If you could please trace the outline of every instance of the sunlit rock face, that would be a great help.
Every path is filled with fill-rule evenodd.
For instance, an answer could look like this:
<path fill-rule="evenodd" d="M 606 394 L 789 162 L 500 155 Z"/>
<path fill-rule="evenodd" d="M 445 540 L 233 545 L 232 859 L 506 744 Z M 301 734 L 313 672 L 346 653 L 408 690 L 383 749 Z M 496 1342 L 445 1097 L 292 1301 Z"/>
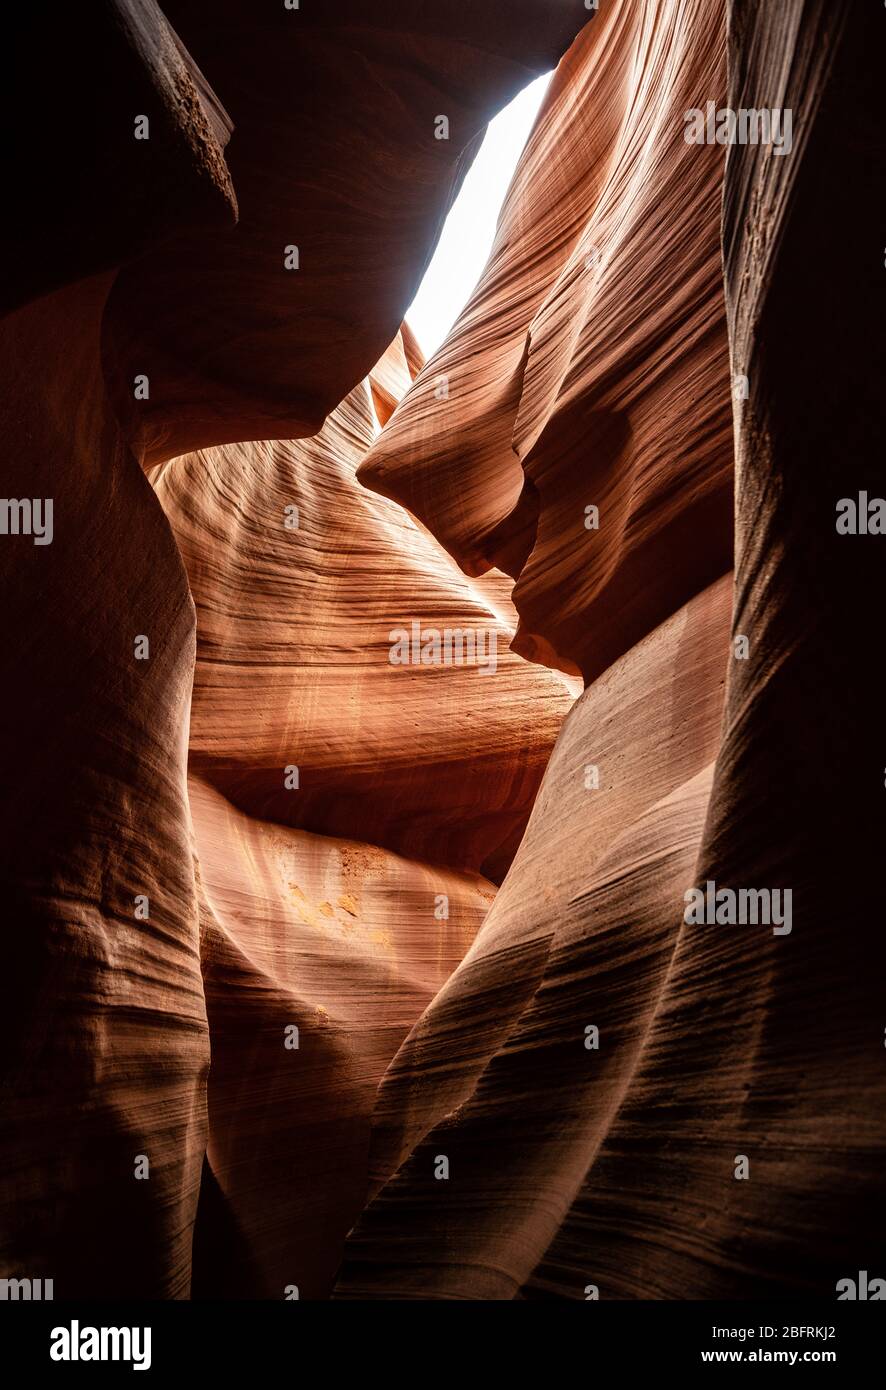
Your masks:
<path fill-rule="evenodd" d="M 327 1297 L 341 1258 L 343 1241 L 365 1202 L 371 1115 L 377 1085 L 409 1029 L 465 953 L 494 898 L 495 887 L 481 876 L 405 858 L 370 843 L 317 835 L 244 816 L 199 778 L 189 783 L 200 883 L 205 905 L 201 957 L 212 1052 L 208 1097 L 207 1182 L 217 1198 L 202 1205 L 195 1234 L 196 1297 L 283 1297 L 287 1286 L 296 1285 L 302 1298 Z"/>
<path fill-rule="evenodd" d="M 720 245 L 723 147 L 687 144 L 683 114 L 709 94 L 725 98 L 726 37 L 724 7 L 707 0 L 683 6 L 653 7 L 615 0 L 585 30 L 556 73 L 508 194 L 486 272 L 446 342 L 431 360 L 361 468 L 362 481 L 405 505 L 428 525 L 470 574 L 495 564 L 519 578 L 513 595 L 520 618 L 517 651 L 593 677 L 731 564 L 732 415 Z"/>
<path fill-rule="evenodd" d="M 878 100 L 867 57 L 879 42 L 872 9 L 813 0 L 608 0 L 593 17 L 580 1 L 481 0 L 300 6 L 116 0 L 77 23 L 70 6 L 46 65 L 48 97 L 12 163 L 13 211 L 0 317 L 4 492 L 54 504 L 32 535 L 3 511 L 5 754 L 2 895 L 11 917 L 0 996 L 0 1277 L 53 1278 L 56 1298 L 695 1299 L 834 1295 L 836 1281 L 884 1266 L 883 973 L 883 689 L 871 619 L 882 571 L 879 536 L 835 529 L 840 498 L 885 496 L 882 432 Z M 447 340 L 427 364 L 403 318 L 486 122 L 530 78 L 557 68 L 509 192 L 487 268 Z M 793 147 L 687 140 L 686 113 L 709 105 L 793 112 Z M 783 895 L 775 919 L 698 918 L 687 905 L 718 893 Z M 80 145 L 54 183 L 45 176 L 54 121 L 68 109 L 79 113 Z M 48 256 L 46 222 L 54 205 L 71 209 L 72 233 Z"/>
<path fill-rule="evenodd" d="M 732 588 L 727 575 L 676 613 L 584 692 L 564 723 L 519 853 L 472 948 L 411 1033 L 380 1087 L 373 1129 L 373 1170 L 377 1185 L 393 1167 L 400 1170 L 370 1205 L 350 1241 L 341 1291 L 348 1296 L 512 1298 L 530 1276 L 566 1217 L 571 1201 L 627 1097 L 682 941 L 680 923 L 683 888 L 691 883 L 720 735 Z M 557 1289 L 564 1296 L 582 1298 L 589 1277 Z M 450 1184 L 434 1181 L 440 1154 L 450 1163 Z M 588 1026 L 600 1030 L 599 1049 L 586 1049 Z"/>
<path fill-rule="evenodd" d="M 502 650 L 492 700 L 452 700 L 430 667 L 424 808 L 403 747 L 417 748 L 411 697 L 393 714 L 414 672 L 390 666 L 383 623 L 450 616 L 503 631 L 512 625 L 504 580 L 471 587 L 437 548 L 435 561 L 407 556 L 383 595 L 371 592 L 398 533 L 389 508 L 370 556 L 369 512 L 355 528 L 350 621 L 324 603 L 314 654 L 330 681 L 315 685 L 301 740 L 290 722 L 263 738 L 267 716 L 283 718 L 286 635 L 257 578 L 251 635 L 248 605 L 218 622 L 214 637 L 235 647 L 224 717 L 249 698 L 256 713 L 247 746 L 201 718 L 216 698 L 197 683 L 198 790 L 213 808 L 230 795 L 221 830 L 193 828 L 187 781 L 189 721 L 200 589 L 143 469 L 219 442 L 315 435 L 393 340 L 487 118 L 535 75 L 554 64 L 588 16 L 582 6 L 516 4 L 502 27 L 497 3 L 439 4 L 406 21 L 400 4 L 257 7 L 252 2 L 156 7 L 117 0 L 87 15 L 68 9 L 53 33 L 36 8 L 10 63 L 17 131 L 0 328 L 4 494 L 54 502 L 54 536 L 43 545 L 7 525 L 0 539 L 5 628 L 3 685 L 10 741 L 4 764 L 2 896 L 14 924 L 2 979 L 3 1099 L 0 1138 L 0 1275 L 54 1278 L 56 1297 L 188 1297 L 198 1196 L 220 1227 L 251 1231 L 246 1293 L 274 1289 L 285 1264 L 261 1243 L 270 1218 L 249 1209 L 255 1172 L 225 1207 L 226 1157 L 257 1136 L 226 1122 L 225 1105 L 241 1094 L 226 1068 L 225 1029 L 259 1030 L 296 996 L 314 1018 L 325 1007 L 335 1043 L 309 1061 L 325 1079 L 313 1113 L 322 1132 L 338 1083 L 351 1096 L 326 1151 L 358 1153 L 375 1077 L 472 936 L 517 843 L 568 691 L 552 673 L 532 672 Z M 355 749 L 364 782 L 313 794 L 319 830 L 337 823 L 341 840 L 371 839 L 381 863 L 357 894 L 344 848 L 308 851 L 292 876 L 325 929 L 327 895 L 344 941 L 327 948 L 340 980 L 293 979 L 292 953 L 267 965 L 268 902 L 284 931 L 295 890 L 256 878 L 246 902 L 214 869 L 212 846 L 233 874 L 262 815 L 281 813 L 261 776 L 264 757 L 326 770 L 360 723 L 353 706 L 363 681 L 365 720 L 377 693 L 388 712 Z M 350 1157 L 301 1264 L 306 1290 L 324 1291 L 367 1173 Z M 348 571 L 333 524 L 320 544 L 308 505 L 305 562 Z M 237 500 L 219 521 L 220 604 L 241 602 L 225 537 Z M 374 775 L 379 837 L 332 809 L 335 799 L 360 807 Z M 372 424 L 345 411 L 328 428 L 350 438 L 352 474 Z M 390 361 L 374 398 L 381 419 L 404 384 Z M 254 479 L 274 482 L 286 445 L 254 453 Z M 207 1110 L 211 1015 L 220 1020 L 211 1136 Z M 243 998 L 232 1010 L 218 974 L 235 973 L 224 952 L 237 954 Z M 34 106 L 32 54 L 45 48 L 46 95 Z M 269 972 L 268 1010 L 250 1013 L 255 973 Z M 282 829 L 302 848 L 316 832 L 293 812 Z M 343 899 L 356 898 L 360 936 L 349 938 Z M 267 661 L 265 718 L 262 679 L 244 680 L 247 663 Z M 375 670 L 359 654 L 362 601 Z M 208 489 L 191 499 L 199 519 L 212 520 Z M 371 978 L 381 991 L 375 1010 L 361 1007 Z M 376 783 L 397 766 L 388 803 Z M 487 712 L 497 730 L 487 747 L 480 733 Z M 262 1181 L 272 1159 L 253 1143 Z M 448 114 L 449 139 L 437 139 L 438 114 Z M 435 899 L 446 896 L 451 916 L 434 917 Z M 299 270 L 285 268 L 288 246 L 298 248 Z M 212 1265 L 211 1229 L 199 1252 Z M 428 940 L 416 937 L 427 910 Z"/>
<path fill-rule="evenodd" d="M 870 444 L 882 421 L 882 396 L 852 340 L 882 341 L 874 307 L 875 184 L 882 176 L 872 84 L 852 85 L 873 37 L 873 19 L 817 6 L 679 6 L 610 6 L 562 64 L 515 178 L 488 271 L 457 326 L 419 378 L 360 470 L 363 480 L 409 505 L 472 573 L 495 561 L 517 575 L 518 647 L 579 665 L 588 686 L 563 725 L 518 855 L 472 948 L 407 1039 L 380 1087 L 373 1132 L 374 1195 L 351 1236 L 336 1295 L 346 1298 L 742 1298 L 810 1293 L 830 1300 L 843 1273 L 883 1261 L 882 993 L 870 967 L 882 958 L 883 885 L 863 868 L 884 830 L 879 722 L 883 683 L 862 630 L 878 554 L 845 546 L 833 523 L 839 497 L 885 490 Z M 683 140 L 685 110 L 727 100 L 732 107 L 794 111 L 793 150 L 695 145 Z M 694 918 L 687 905 L 696 886 L 783 893 L 778 916 Z M 577 180 L 552 129 L 560 111 L 589 124 L 589 197 L 573 218 L 568 192 Z M 820 304 L 802 289 L 837 240 L 850 258 Z M 737 447 L 735 589 L 728 512 L 733 412 Z M 600 502 L 600 531 L 581 550 L 575 540 L 583 504 Z M 813 390 L 825 319 L 840 359 Z M 838 118 L 857 101 L 859 139 L 848 154 Z M 725 296 L 716 267 L 721 194 L 724 208 Z M 853 228 L 847 245 L 837 227 L 848 212 L 837 189 L 851 189 Z M 590 73 L 598 104 L 570 100 Z M 547 289 L 524 272 L 536 255 Z"/>
<path fill-rule="evenodd" d="M 572 698 L 562 675 L 526 663 L 508 649 L 516 625 L 505 575 L 474 582 L 463 575 L 443 549 L 398 506 L 361 488 L 354 476 L 376 430 L 371 401 L 393 385 L 391 358 L 406 362 L 399 338 L 368 385 L 359 385 L 311 440 L 234 445 L 176 459 L 158 471 L 156 489 L 179 542 L 197 607 L 198 645 L 190 735 L 190 768 L 248 813 L 274 822 L 370 841 L 423 859 L 501 877 L 522 833 L 556 733 Z M 463 635 L 451 648 L 448 661 L 445 633 Z"/>
<path fill-rule="evenodd" d="M 404 342 L 398 335 L 369 381 L 358 386 L 311 440 L 225 446 L 174 460 L 155 472 L 156 489 L 179 542 L 197 608 L 197 650 L 190 732 L 190 802 L 204 915 L 201 955 L 212 1050 L 206 1188 L 195 1235 L 196 1297 L 281 1297 L 290 1285 L 307 1298 L 328 1296 L 347 1234 L 366 1201 L 374 1093 L 398 1047 L 469 948 L 494 896 L 522 833 L 560 724 L 574 697 L 560 673 L 529 665 L 507 649 L 515 624 L 504 575 L 471 582 L 400 507 L 359 487 L 355 472 L 377 429 L 372 406 L 410 379 Z M 415 614 L 423 634 L 440 631 L 484 634 L 482 649 L 460 664 L 391 664 Z"/>

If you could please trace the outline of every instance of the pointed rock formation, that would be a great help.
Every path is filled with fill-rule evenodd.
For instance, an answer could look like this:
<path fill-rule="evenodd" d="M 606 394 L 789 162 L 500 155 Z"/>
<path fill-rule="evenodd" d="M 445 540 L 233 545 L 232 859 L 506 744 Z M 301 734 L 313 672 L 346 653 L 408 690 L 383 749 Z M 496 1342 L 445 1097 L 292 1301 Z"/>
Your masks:
<path fill-rule="evenodd" d="M 732 417 L 720 249 L 723 147 L 687 144 L 683 111 L 726 93 L 724 6 L 704 0 L 680 8 L 613 0 L 585 30 L 559 65 L 505 201 L 487 269 L 445 343 L 429 362 L 360 469 L 363 482 L 406 506 L 428 526 L 469 574 L 478 574 L 494 564 L 519 578 L 513 595 L 521 622 L 516 650 L 591 679 L 731 564 Z"/>

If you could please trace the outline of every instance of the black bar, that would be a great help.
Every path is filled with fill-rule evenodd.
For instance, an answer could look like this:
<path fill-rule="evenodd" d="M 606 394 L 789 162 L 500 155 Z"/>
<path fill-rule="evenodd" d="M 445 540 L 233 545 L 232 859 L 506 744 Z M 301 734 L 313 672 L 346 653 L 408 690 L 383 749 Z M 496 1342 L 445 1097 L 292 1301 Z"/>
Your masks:
<path fill-rule="evenodd" d="M 94 1340 L 87 1328 L 151 1329 L 149 1375 L 219 1372 L 228 1384 L 232 1373 L 287 1375 L 294 1381 L 320 1374 L 335 1384 L 352 1362 L 361 1378 L 435 1379 L 450 1366 L 459 1377 L 490 1362 L 499 1384 L 505 1364 L 512 1360 L 522 1385 L 539 1365 L 547 1383 L 576 1375 L 585 1383 L 604 1367 L 628 1376 L 641 1371 L 719 1370 L 724 1366 L 801 1368 L 818 1365 L 834 1371 L 874 1371 L 882 1359 L 886 1304 L 776 1301 L 716 1303 L 610 1302 L 545 1304 L 529 1310 L 513 1305 L 485 1306 L 481 1322 L 466 1305 L 264 1302 L 216 1303 L 78 1303 L 58 1300 L 54 1303 L 21 1302 L 0 1308 L 0 1340 L 4 1368 L 16 1365 L 20 1375 L 35 1371 L 99 1375 L 110 1369 L 132 1375 L 133 1361 L 52 1360 L 49 1348 L 70 1349 L 72 1327 L 77 1346 L 89 1350 Z M 143 1333 L 131 1350 L 144 1362 L 146 1346 Z M 415 1338 L 420 1339 L 421 1359 L 415 1360 Z"/>

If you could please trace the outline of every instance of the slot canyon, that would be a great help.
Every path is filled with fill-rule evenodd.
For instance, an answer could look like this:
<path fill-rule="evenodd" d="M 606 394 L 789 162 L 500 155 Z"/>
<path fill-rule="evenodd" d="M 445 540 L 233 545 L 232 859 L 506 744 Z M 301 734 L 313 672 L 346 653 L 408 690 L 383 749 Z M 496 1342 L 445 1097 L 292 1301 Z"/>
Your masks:
<path fill-rule="evenodd" d="M 883 7 L 819 0 L 471 0 L 99 0 L 87 6 L 35 3 L 11 31 L 2 312 L 3 956 L 0 1063 L 0 1277 L 52 1281 L 55 1300 L 834 1300 L 838 1280 L 886 1274 L 886 885 L 886 683 L 874 615 L 886 570 L 883 355 L 882 88 L 868 56 L 883 45 Z M 426 355 L 408 312 L 490 123 L 533 79 L 552 74 L 504 198 L 483 272 L 440 345 Z"/>

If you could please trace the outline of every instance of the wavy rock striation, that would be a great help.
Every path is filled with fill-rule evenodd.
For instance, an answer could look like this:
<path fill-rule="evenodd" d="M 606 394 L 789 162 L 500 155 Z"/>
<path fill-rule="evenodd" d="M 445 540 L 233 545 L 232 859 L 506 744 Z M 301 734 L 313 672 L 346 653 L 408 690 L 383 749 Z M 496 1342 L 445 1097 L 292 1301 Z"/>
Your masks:
<path fill-rule="evenodd" d="M 469 574 L 496 565 L 518 578 L 513 597 L 521 618 L 516 650 L 592 678 L 731 564 L 732 421 L 720 247 L 723 147 L 686 144 L 683 110 L 725 92 L 725 29 L 722 5 L 697 0 L 685 7 L 610 3 L 584 31 L 556 72 L 504 205 L 488 267 L 446 342 L 429 363 L 360 469 L 363 482 L 402 503 L 427 524 Z"/>
<path fill-rule="evenodd" d="M 4 1107 L 0 1133 L 0 1268 L 4 1275 L 54 1279 L 56 1297 L 188 1297 L 194 1222 L 207 1136 L 206 1086 L 210 1047 L 200 945 L 233 931 L 223 888 L 206 872 L 218 904 L 217 929 L 197 891 L 187 788 L 188 720 L 195 647 L 195 609 L 173 532 L 141 468 L 218 442 L 314 434 L 393 338 L 485 120 L 532 75 L 551 66 L 587 17 L 584 7 L 515 5 L 506 27 L 491 2 L 422 7 L 405 23 L 401 6 L 344 4 L 323 15 L 241 3 L 156 5 L 117 0 L 83 14 L 68 7 L 46 34 L 41 10 L 26 21 L 11 98 L 26 120 L 9 173 L 12 201 L 0 341 L 3 370 L 3 493 L 54 504 L 54 537 L 45 545 L 14 531 L 0 538 L 5 634 L 2 653 L 9 739 L 0 830 L 3 898 L 15 922 L 2 989 Z M 369 1041 L 357 1116 L 385 1053 L 421 1006 L 476 925 L 489 889 L 475 871 L 486 860 L 504 870 L 541 769 L 542 733 L 520 771 L 524 741 L 502 715 L 493 747 L 513 753 L 509 772 L 471 769 L 489 782 L 490 826 L 479 822 L 485 796 L 468 779 L 460 799 L 450 780 L 434 869 L 404 870 L 388 848 L 386 882 L 451 886 L 458 911 L 432 970 L 414 969 L 408 951 L 397 996 Z M 489 618 L 490 606 L 457 581 L 450 599 L 427 571 L 424 592 L 442 612 Z M 521 722 L 548 719 L 564 688 L 529 675 Z M 272 891 L 260 882 L 237 944 L 264 967 L 258 906 Z M 337 738 L 318 691 L 306 766 L 323 765 L 325 737 Z M 441 695 L 452 747 L 479 748 L 480 740 Z M 328 1283 L 330 1252 L 312 1251 L 305 1287 Z M 388 828 L 419 798 L 404 769 Z M 333 1226 L 347 1220 L 357 1180 L 349 1169 Z M 355 960 L 352 1017 L 372 961 Z M 393 402 L 397 372 L 379 380 L 378 402 Z M 41 53 L 40 102 L 34 103 L 32 51 Z M 287 245 L 299 247 L 299 271 L 283 269 Z M 277 987 L 288 1001 L 294 982 L 283 963 Z M 343 683 L 349 700 L 361 681 L 353 663 Z M 59 206 L 70 214 L 69 236 L 56 236 Z M 434 138 L 439 113 L 450 120 L 449 141 Z M 228 743 L 216 762 L 246 766 Z M 461 808 L 477 822 L 467 833 L 456 828 Z M 432 812 L 417 839 L 435 844 Z M 452 841 L 464 872 L 444 864 Z M 261 709 L 261 681 L 244 692 Z M 382 929 L 368 907 L 365 932 Z M 63 143 L 73 121 L 76 150 Z"/>
<path fill-rule="evenodd" d="M 495 887 L 480 876 L 424 864 L 365 843 L 317 835 L 247 818 L 228 804 L 214 789 L 192 777 L 191 793 L 201 885 L 207 907 L 200 949 L 213 1057 L 208 1096 L 208 1175 L 215 1201 L 204 1200 L 195 1231 L 195 1297 L 281 1297 L 294 1284 L 301 1298 L 327 1297 L 340 1261 L 345 1236 L 365 1204 L 372 1104 L 379 1081 L 410 1027 L 460 960 L 494 899 Z"/>
<path fill-rule="evenodd" d="M 367 1191 L 371 1115 L 378 1083 L 408 1031 L 464 955 L 496 894 L 478 867 L 500 878 L 522 833 L 560 722 L 573 699 L 562 675 L 525 664 L 506 649 L 515 625 L 504 575 L 477 586 L 459 573 L 446 553 L 397 506 L 359 487 L 355 469 L 373 439 L 372 401 L 394 389 L 407 357 L 398 337 L 367 385 L 358 386 L 312 440 L 227 446 L 176 459 L 156 471 L 156 489 L 178 539 L 196 601 L 198 643 L 190 734 L 191 806 L 205 913 L 201 955 L 212 1048 L 205 1197 L 197 1224 L 195 1297 L 279 1297 L 293 1284 L 307 1298 L 328 1296 L 348 1231 L 362 1209 Z M 391 634 L 416 620 L 422 628 L 496 634 L 496 645 L 462 665 L 391 665 Z"/>
<path fill-rule="evenodd" d="M 198 648 L 191 725 L 191 768 L 249 814 L 284 824 L 371 841 L 402 853 L 500 878 L 522 834 L 553 740 L 572 698 L 560 674 L 529 666 L 508 650 L 515 623 L 504 575 L 474 585 L 401 508 L 360 488 L 354 474 L 374 435 L 370 396 L 361 384 L 331 416 L 314 439 L 226 447 L 176 459 L 160 470 L 155 484 L 187 566 L 198 612 Z M 412 623 L 423 633 L 462 633 L 465 640 L 437 664 L 412 664 Z M 410 664 L 391 664 L 400 631 L 409 634 Z"/>
<path fill-rule="evenodd" d="M 873 7 L 804 0 L 610 0 L 590 22 L 581 0 L 478 0 L 302 6 L 112 0 L 46 26 L 39 6 L 14 42 L 10 118 L 31 115 L 6 167 L 11 204 L 1 289 L 3 685 L 7 700 L 0 892 L 11 916 L 0 996 L 0 1276 L 53 1279 L 56 1297 L 478 1299 L 819 1297 L 885 1260 L 882 965 L 883 683 L 871 613 L 883 566 L 877 532 L 835 526 L 835 509 L 886 495 L 878 445 L 883 436 L 879 102 L 869 58 L 880 39 Z M 446 342 L 427 364 L 402 319 L 489 116 L 565 51 L 513 180 L 486 271 Z M 793 147 L 687 142 L 686 112 L 708 105 L 793 113 Z M 686 896 L 707 885 L 781 908 L 767 921 L 694 920 Z M 73 119 L 78 147 L 68 160 L 57 135 Z"/>
<path fill-rule="evenodd" d="M 653 632 L 584 693 L 564 723 L 519 853 L 472 948 L 412 1031 L 381 1084 L 373 1127 L 373 1170 L 377 1187 L 394 1168 L 400 1168 L 371 1204 L 351 1237 L 340 1292 L 350 1297 L 511 1298 L 529 1278 L 560 1226 L 635 1077 L 639 1056 L 655 1049 L 649 1026 L 679 947 L 682 889 L 691 882 L 720 734 L 731 595 L 726 576 Z M 583 1299 L 597 1265 L 559 1293 Z M 449 1182 L 434 1180 L 440 1155 L 450 1162 Z M 587 1027 L 600 1030 L 599 1050 L 586 1049 Z"/>
<path fill-rule="evenodd" d="M 545 213 L 534 213 L 533 160 L 569 75 L 578 83 L 600 35 L 593 25 L 565 62 L 518 171 L 486 278 L 448 341 L 427 366 L 363 466 L 361 477 L 413 508 L 469 569 L 480 569 L 522 530 L 524 545 L 509 557 L 525 646 L 577 661 L 590 684 L 562 728 L 520 851 L 471 950 L 407 1039 L 381 1085 L 374 1123 L 375 1195 L 349 1239 L 339 1298 L 740 1298 L 808 1294 L 833 1299 L 836 1281 L 883 1260 L 882 997 L 875 973 L 883 887 L 865 869 L 884 826 L 877 709 L 883 687 L 865 624 L 865 596 L 875 591 L 876 548 L 834 529 L 839 497 L 885 490 L 872 447 L 883 403 L 856 343 L 881 341 L 875 310 L 875 186 L 883 171 L 872 85 L 859 79 L 875 21 L 850 7 L 732 4 L 724 30 L 718 5 L 608 7 L 612 44 L 598 58 L 624 105 L 609 114 L 618 133 L 604 182 L 622 194 L 611 213 L 624 238 L 611 240 L 602 215 L 594 296 L 567 270 L 542 303 L 497 295 Z M 683 143 L 683 109 L 722 101 L 724 39 L 728 40 L 731 107 L 792 110 L 795 142 L 789 158 L 754 144 L 729 148 L 724 174 L 726 309 L 736 396 L 723 362 L 723 314 L 712 261 L 722 150 Z M 792 895 L 787 916 L 738 923 L 686 921 L 686 892 L 705 885 Z M 598 568 L 571 582 L 570 479 L 593 501 L 605 476 Z M 737 538 L 732 641 L 728 576 L 705 588 L 712 563 L 726 564 L 724 418 L 734 405 L 737 446 Z M 608 447 L 570 454 L 566 419 L 585 422 L 584 440 L 601 445 L 594 407 L 624 390 L 631 405 L 609 419 Z M 657 215 L 687 233 L 670 241 L 659 275 L 644 277 Z M 821 299 L 807 292 L 816 267 L 839 240 L 848 258 Z M 526 488 L 549 429 L 560 491 Z M 435 408 L 430 383 L 461 368 L 464 393 Z M 822 321 L 833 334 L 835 357 L 824 384 L 817 368 Z M 665 609 L 672 614 L 599 676 L 598 671 Z M 634 266 L 614 292 L 607 253 Z M 460 404 L 470 417 L 476 449 L 461 451 Z M 658 419 L 644 418 L 644 391 L 658 382 Z M 857 138 L 848 152 L 840 113 L 854 109 Z M 842 235 L 845 191 L 851 189 L 852 232 Z M 654 564 L 656 536 L 671 541 Z"/>

